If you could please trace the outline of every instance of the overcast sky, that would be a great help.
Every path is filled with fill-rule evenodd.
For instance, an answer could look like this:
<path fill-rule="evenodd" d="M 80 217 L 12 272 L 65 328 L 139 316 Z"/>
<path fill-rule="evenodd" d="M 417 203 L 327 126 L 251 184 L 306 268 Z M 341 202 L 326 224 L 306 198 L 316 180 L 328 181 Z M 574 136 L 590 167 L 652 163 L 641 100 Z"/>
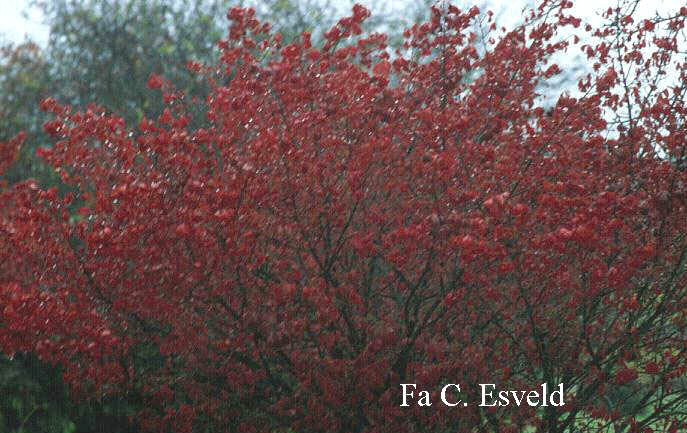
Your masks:
<path fill-rule="evenodd" d="M 29 3 L 28 0 L 0 0 L 0 31 L 6 39 L 16 42 L 23 40 L 25 35 L 29 34 L 33 40 L 43 43 L 47 40 L 48 32 L 47 27 L 41 23 L 41 16 L 34 11 L 27 17 L 22 16 L 22 11 L 26 9 L 26 5 Z"/>

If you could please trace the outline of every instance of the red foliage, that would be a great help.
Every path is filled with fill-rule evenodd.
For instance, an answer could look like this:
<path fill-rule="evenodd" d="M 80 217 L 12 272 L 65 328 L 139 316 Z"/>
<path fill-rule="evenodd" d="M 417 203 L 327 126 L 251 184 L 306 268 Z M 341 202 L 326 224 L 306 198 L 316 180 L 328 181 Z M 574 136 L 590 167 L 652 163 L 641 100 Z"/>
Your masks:
<path fill-rule="evenodd" d="M 565 14 L 570 2 L 546 2 L 525 23 L 482 48 L 470 30 L 479 10 L 433 9 L 431 21 L 407 30 L 404 50 L 390 59 L 383 34 L 355 38 L 369 13 L 359 6 L 328 33 L 320 50 L 311 46 L 309 35 L 286 47 L 247 9 L 230 9 L 231 26 L 217 71 L 203 70 L 213 90 L 207 101 L 209 127 L 192 131 L 179 94 L 163 78 L 152 76 L 148 86 L 161 89 L 168 106 L 158 120 L 144 120 L 134 132 L 96 106 L 80 113 L 49 100 L 42 105 L 56 116 L 46 127 L 57 142 L 41 154 L 79 194 L 73 198 L 25 182 L 0 192 L 0 298 L 2 303 L 0 345 L 5 352 L 28 351 L 66 367 L 68 381 L 85 395 L 137 392 L 147 400 L 139 421 L 149 430 L 188 432 L 209 425 L 219 431 L 388 432 L 411 431 L 520 431 L 525 424 L 545 432 L 600 431 L 612 423 L 637 430 L 659 425 L 676 432 L 685 422 L 672 404 L 654 404 L 658 415 L 645 421 L 608 404 L 606 390 L 640 381 L 647 402 L 685 400 L 685 389 L 674 385 L 687 369 L 685 259 L 687 255 L 684 156 L 687 143 L 684 64 L 677 64 L 678 85 L 672 87 L 660 79 L 677 42 L 664 43 L 651 32 L 684 27 L 684 12 L 649 25 L 609 13 L 613 24 L 593 32 L 600 41 L 581 47 L 593 63 L 594 73 L 578 82 L 583 96 L 561 95 L 549 112 L 541 107 L 537 86 L 562 70 L 549 62 L 572 43 L 557 36 L 560 26 L 578 27 L 581 21 Z M 537 389 L 543 382 L 566 385 L 566 406 L 479 408 L 478 383 L 497 383 L 501 389 Z M 400 382 L 432 390 L 433 407 L 400 407 Z M 441 404 L 437 394 L 444 383 L 460 383 L 471 406 L 452 409 Z M 143 368 L 135 354 L 147 343 L 156 346 L 165 362 Z M 76 197 L 84 204 L 75 216 L 66 211 Z M 639 75 L 630 78 L 626 66 L 634 61 Z M 621 113 L 609 124 L 608 112 Z"/>
<path fill-rule="evenodd" d="M 18 156 L 19 150 L 22 144 L 25 139 L 25 133 L 21 132 L 10 140 L 4 143 L 0 143 L 0 178 L 4 173 L 14 162 Z"/>

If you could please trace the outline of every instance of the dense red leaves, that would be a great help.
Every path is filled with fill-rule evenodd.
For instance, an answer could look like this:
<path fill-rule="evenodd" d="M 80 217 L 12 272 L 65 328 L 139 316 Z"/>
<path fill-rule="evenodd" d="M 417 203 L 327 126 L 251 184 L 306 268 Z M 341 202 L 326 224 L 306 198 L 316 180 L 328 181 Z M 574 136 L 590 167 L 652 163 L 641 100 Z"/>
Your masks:
<path fill-rule="evenodd" d="M 0 178 L 4 173 L 11 165 L 17 158 L 20 147 L 23 142 L 25 138 L 25 133 L 22 132 L 7 142 L 0 143 Z"/>
<path fill-rule="evenodd" d="M 78 191 L 81 208 L 74 215 L 66 210 L 73 200 L 24 182 L 0 193 L 0 284 L 3 309 L 0 342 L 5 352 L 32 351 L 51 362 L 65 363 L 70 382 L 87 393 L 136 391 L 144 396 L 147 408 L 138 419 L 147 430 L 200 432 L 207 425 L 226 431 L 519 431 L 527 424 L 541 431 L 603 431 L 612 423 L 641 428 L 650 425 L 608 403 L 614 387 L 638 386 L 658 413 L 651 423 L 676 431 L 684 426 L 684 417 L 660 402 L 687 398 L 675 382 L 685 374 L 685 260 L 687 252 L 684 100 L 678 88 L 647 89 L 667 48 L 656 41 L 650 67 L 628 87 L 618 86 L 627 76 L 611 54 L 606 26 L 595 33 L 602 41 L 583 48 L 597 62 L 593 76 L 580 80 L 581 97 L 562 94 L 549 110 L 542 109 L 537 85 L 561 70 L 547 61 L 571 43 L 556 36 L 559 26 L 579 27 L 580 20 L 565 14 L 569 3 L 544 2 L 524 25 L 499 37 L 482 52 L 470 28 L 480 11 L 433 8 L 430 21 L 407 30 L 404 50 L 390 60 L 383 35 L 355 38 L 368 11 L 358 6 L 326 34 L 323 48 L 312 47 L 309 35 L 287 46 L 248 10 L 231 8 L 229 39 L 220 42 L 221 66 L 205 75 L 213 91 L 207 101 L 208 127 L 191 131 L 179 92 L 155 75 L 147 85 L 162 90 L 167 107 L 157 120 L 144 119 L 134 132 L 97 106 L 80 113 L 47 99 L 42 106 L 56 116 L 46 127 L 57 142 L 41 154 Z M 497 383 L 501 389 L 536 389 L 544 382 L 566 385 L 566 407 L 479 408 L 478 383 Z M 400 407 L 400 383 L 410 382 L 432 391 L 433 407 Z M 471 406 L 447 409 L 437 400 L 442 383 L 461 383 Z M 154 368 L 136 361 L 146 345 L 153 345 L 165 361 Z M 641 22 L 642 41 L 650 42 L 651 25 Z M 616 20 L 629 35 L 638 26 L 627 20 Z M 609 124 L 607 109 L 622 114 Z M 666 24 L 685 23 L 678 14 Z"/>

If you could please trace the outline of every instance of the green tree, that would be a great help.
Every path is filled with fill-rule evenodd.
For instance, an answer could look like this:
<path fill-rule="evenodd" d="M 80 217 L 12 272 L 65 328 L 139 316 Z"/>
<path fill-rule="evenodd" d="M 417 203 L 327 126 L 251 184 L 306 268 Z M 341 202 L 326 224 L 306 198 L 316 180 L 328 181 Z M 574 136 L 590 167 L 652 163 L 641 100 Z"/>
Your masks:
<path fill-rule="evenodd" d="M 41 127 L 42 114 L 39 109 L 38 102 L 51 93 L 51 85 L 50 66 L 44 51 L 35 43 L 28 41 L 20 44 L 6 43 L 0 48 L 0 142 L 5 142 L 22 130 L 30 137 L 29 141 L 35 144 L 47 142 Z M 39 162 L 34 156 L 35 146 L 23 146 L 19 154 L 17 163 L 5 174 L 5 178 L 11 183 L 23 178 L 32 177 L 40 180 L 44 183 L 56 183 L 57 179 L 53 172 L 46 165 Z"/>

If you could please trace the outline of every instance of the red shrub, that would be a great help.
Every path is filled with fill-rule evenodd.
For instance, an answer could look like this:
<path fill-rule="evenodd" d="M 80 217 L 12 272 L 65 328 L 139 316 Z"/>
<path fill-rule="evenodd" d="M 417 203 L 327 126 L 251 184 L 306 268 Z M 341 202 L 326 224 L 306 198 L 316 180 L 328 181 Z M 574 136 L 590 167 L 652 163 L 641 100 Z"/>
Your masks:
<path fill-rule="evenodd" d="M 218 431 L 279 432 L 519 431 L 526 424 L 545 432 L 602 431 L 614 422 L 620 428 L 678 429 L 685 420 L 673 402 L 687 398 L 676 380 L 685 374 L 685 258 L 687 251 L 683 158 L 686 144 L 683 64 L 677 66 L 678 86 L 670 87 L 661 78 L 677 43 L 659 43 L 652 32 L 684 26 L 685 16 L 669 17 L 653 26 L 609 14 L 612 24 L 597 31 L 599 41 L 583 47 L 595 71 L 580 82 L 581 97 L 562 94 L 549 111 L 540 108 L 539 84 L 562 70 L 551 66 L 552 57 L 573 43 L 557 36 L 559 27 L 580 25 L 561 5 L 545 2 L 524 24 L 483 46 L 469 31 L 479 11 L 433 10 L 431 22 L 410 28 L 403 52 L 389 58 L 383 36 L 374 35 L 352 42 L 368 12 L 360 7 L 329 32 L 321 49 L 311 47 L 309 37 L 286 47 L 245 9 L 230 10 L 232 24 L 217 71 L 198 67 L 214 89 L 206 102 L 209 127 L 191 131 L 178 94 L 162 78 L 152 76 L 149 86 L 162 89 L 169 106 L 157 121 L 144 120 L 136 131 L 94 106 L 81 113 L 50 101 L 42 105 L 56 115 L 47 127 L 57 142 L 42 154 L 79 193 L 83 206 L 75 216 L 66 211 L 71 200 L 26 182 L 0 192 L 1 347 L 4 352 L 29 351 L 66 366 L 67 378 L 84 396 L 138 391 L 148 400 L 140 419 L 143 427 L 165 431 L 188 431 L 209 424 Z M 538 389 L 542 383 L 565 385 L 565 407 L 479 407 L 479 383 L 494 383 L 507 390 Z M 638 393 L 655 416 L 612 402 L 604 393 L 632 380 L 643 381 Z M 432 393 L 433 407 L 401 407 L 401 383 L 415 383 Z M 460 383 L 469 407 L 445 407 L 438 398 L 444 383 Z M 143 368 L 135 355 L 144 344 L 154 344 L 165 362 Z M 609 123 L 607 112 L 617 112 L 618 123 Z"/>

